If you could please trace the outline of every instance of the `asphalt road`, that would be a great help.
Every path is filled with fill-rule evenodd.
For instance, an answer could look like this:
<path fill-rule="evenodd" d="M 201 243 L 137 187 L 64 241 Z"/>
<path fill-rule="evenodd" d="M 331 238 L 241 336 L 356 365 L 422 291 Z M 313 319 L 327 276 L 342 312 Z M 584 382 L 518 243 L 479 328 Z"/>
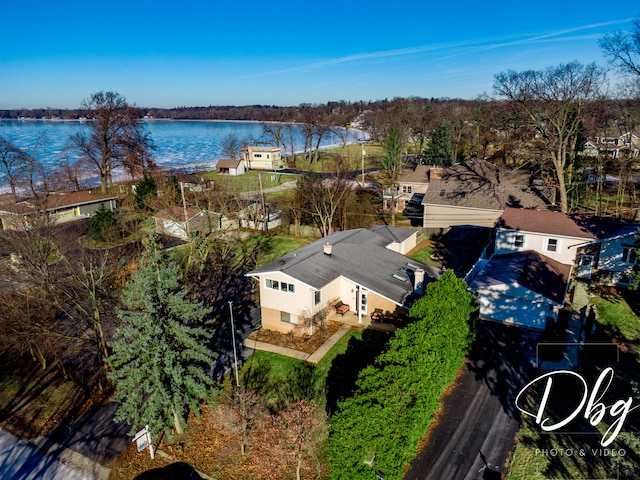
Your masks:
<path fill-rule="evenodd" d="M 4 480 L 91 480 L 91 478 L 78 470 L 42 453 L 8 433 L 0 430 L 0 477 Z"/>
<path fill-rule="evenodd" d="M 505 464 L 514 446 L 514 439 L 520 425 L 520 416 L 514 405 L 515 395 L 526 382 L 523 381 L 537 338 L 536 334 L 501 325 L 481 322 L 476 342 L 454 385 L 443 398 L 443 407 L 430 431 L 426 444 L 420 452 L 406 475 L 404 480 L 500 480 L 501 474 L 508 473 Z"/>

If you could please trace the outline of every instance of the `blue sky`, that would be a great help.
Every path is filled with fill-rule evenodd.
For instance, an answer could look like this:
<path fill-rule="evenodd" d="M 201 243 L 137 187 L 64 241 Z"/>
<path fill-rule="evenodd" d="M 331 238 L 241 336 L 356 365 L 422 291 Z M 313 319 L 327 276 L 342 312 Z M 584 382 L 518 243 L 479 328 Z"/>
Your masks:
<path fill-rule="evenodd" d="M 262 104 L 267 105 L 293 105 L 341 100 L 354 101 L 414 96 L 425 97 L 475 98 L 484 93 L 491 95 L 494 75 L 505 70 L 539 69 L 575 60 L 607 65 L 597 42 L 602 35 L 613 30 L 630 30 L 632 18 L 640 14 L 640 4 L 634 0 L 585 1 L 561 0 L 472 2 L 390 1 L 349 2 L 345 1 L 217 1 L 111 0 L 107 2 L 64 0 L 0 0 L 0 108 L 77 108 L 92 92 L 114 90 L 125 96 L 130 103 L 143 107 L 159 107 Z"/>

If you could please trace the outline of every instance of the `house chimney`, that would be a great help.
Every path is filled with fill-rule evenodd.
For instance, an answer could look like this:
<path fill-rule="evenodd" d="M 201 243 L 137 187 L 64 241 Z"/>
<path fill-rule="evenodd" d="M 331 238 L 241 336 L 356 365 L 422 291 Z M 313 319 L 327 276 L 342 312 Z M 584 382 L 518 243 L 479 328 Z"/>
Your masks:
<path fill-rule="evenodd" d="M 437 180 L 442 179 L 443 168 L 441 167 L 431 167 L 428 172 L 428 175 L 429 181 Z"/>
<path fill-rule="evenodd" d="M 332 245 L 328 243 L 327 243 L 323 245 L 323 251 L 325 255 L 331 255 L 332 253 Z"/>
<path fill-rule="evenodd" d="M 415 293 L 420 294 L 420 295 L 424 293 L 424 281 L 425 273 L 424 269 L 420 268 L 419 268 L 415 270 L 414 275 L 414 289 Z"/>

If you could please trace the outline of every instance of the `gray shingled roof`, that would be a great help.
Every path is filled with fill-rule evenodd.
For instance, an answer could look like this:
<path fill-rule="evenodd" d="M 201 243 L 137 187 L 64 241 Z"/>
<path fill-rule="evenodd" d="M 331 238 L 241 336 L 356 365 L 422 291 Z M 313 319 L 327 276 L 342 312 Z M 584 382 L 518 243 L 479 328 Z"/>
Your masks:
<path fill-rule="evenodd" d="M 473 160 L 468 162 L 449 167 L 443 170 L 441 179 L 431 180 L 422 203 L 426 205 L 432 204 L 496 210 L 501 210 L 507 206 L 518 208 L 545 208 L 551 204 L 556 191 L 552 188 L 531 185 L 531 175 L 526 171 L 506 169 L 482 160 Z"/>
<path fill-rule="evenodd" d="M 521 252 L 498 255 L 493 256 L 469 286 L 470 290 L 477 290 L 503 284 L 512 285 L 516 283 L 551 300 L 559 305 L 563 304 L 570 273 L 571 267 L 563 264 L 537 252 L 529 250 Z"/>
<path fill-rule="evenodd" d="M 405 299 L 413 292 L 413 272 L 407 263 L 425 269 L 425 284 L 437 278 L 439 274 L 438 269 L 423 264 L 386 248 L 391 242 L 383 235 L 367 229 L 356 229 L 336 233 L 312 243 L 248 273 L 249 276 L 258 276 L 272 272 L 281 272 L 316 289 L 320 289 L 341 276 L 358 284 L 401 305 L 405 303 Z M 332 252 L 329 256 L 323 252 L 323 246 L 328 243 L 332 246 Z M 405 280 L 395 279 L 394 274 Z M 404 273 L 402 269 L 409 270 Z"/>

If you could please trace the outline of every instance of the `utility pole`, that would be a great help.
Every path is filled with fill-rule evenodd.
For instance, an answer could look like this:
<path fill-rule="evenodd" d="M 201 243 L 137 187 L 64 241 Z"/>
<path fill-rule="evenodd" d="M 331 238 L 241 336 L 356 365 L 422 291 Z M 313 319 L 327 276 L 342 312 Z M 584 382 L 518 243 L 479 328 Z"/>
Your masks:
<path fill-rule="evenodd" d="M 234 367 L 235 371 L 236 387 L 240 388 L 239 387 L 238 362 L 237 357 L 235 337 L 234 319 L 233 318 L 232 302 L 229 300 L 230 320 L 231 330 L 232 336 L 232 340 L 234 359 Z"/>
<path fill-rule="evenodd" d="M 265 206 L 264 195 L 261 177 L 261 174 L 259 174 L 259 182 L 261 201 L 262 205 L 263 219 L 263 229 L 264 233 L 268 233 L 268 217 L 267 212 Z"/>
<path fill-rule="evenodd" d="M 366 153 L 364 147 L 364 143 L 361 143 L 361 160 L 362 166 L 361 164 L 362 172 L 362 185 L 363 189 L 365 187 L 364 170 L 364 158 Z M 362 142 L 364 141 L 363 139 Z"/>

